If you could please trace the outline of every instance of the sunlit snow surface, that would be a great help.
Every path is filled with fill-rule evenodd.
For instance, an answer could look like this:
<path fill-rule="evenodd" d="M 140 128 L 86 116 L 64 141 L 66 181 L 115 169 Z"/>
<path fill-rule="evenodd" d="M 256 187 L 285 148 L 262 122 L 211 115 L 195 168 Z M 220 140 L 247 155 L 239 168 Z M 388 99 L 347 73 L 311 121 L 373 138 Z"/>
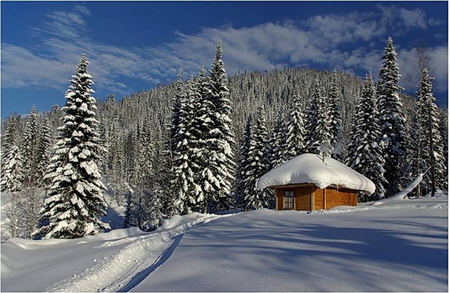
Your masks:
<path fill-rule="evenodd" d="M 175 218 L 169 221 L 157 232 L 144 233 L 132 228 L 73 240 L 51 240 L 33 241 L 14 238 L 2 244 L 1 264 L 2 272 L 2 291 L 187 291 L 428 291 L 448 291 L 448 240 L 448 197 L 440 194 L 434 198 L 387 200 L 381 205 L 362 204 L 357 207 L 337 207 L 331 210 L 310 212 L 261 210 L 221 216 L 194 214 Z"/>

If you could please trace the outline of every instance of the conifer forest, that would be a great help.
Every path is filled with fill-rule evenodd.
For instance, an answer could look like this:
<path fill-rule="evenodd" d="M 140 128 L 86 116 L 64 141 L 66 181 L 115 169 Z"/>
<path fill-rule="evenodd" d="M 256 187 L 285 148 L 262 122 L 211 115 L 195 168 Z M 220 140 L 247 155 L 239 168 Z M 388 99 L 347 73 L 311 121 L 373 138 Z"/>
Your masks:
<path fill-rule="evenodd" d="M 363 79 L 350 73 L 304 68 L 285 68 L 260 72 L 240 72 L 228 77 L 222 56 L 227 54 L 219 40 L 215 52 L 211 52 L 210 68 L 200 67 L 198 75 L 187 78 L 180 71 L 174 82 L 118 99 L 112 94 L 107 97 L 95 96 L 95 76 L 89 75 L 89 55 L 81 55 L 65 94 L 61 96 L 61 105 L 48 109 L 32 108 L 27 116 L 11 115 L 2 124 L 1 199 L 7 203 L 2 231 L 2 241 L 12 237 L 36 239 L 61 238 L 77 238 L 113 229 L 136 226 L 143 231 L 152 231 L 159 227 L 164 219 L 195 212 L 214 213 L 231 210 L 244 211 L 275 207 L 274 191 L 257 189 L 257 180 L 269 171 L 304 152 L 327 155 L 349 166 L 374 182 L 377 191 L 371 195 L 359 194 L 359 202 L 375 201 L 390 197 L 402 190 L 421 173 L 424 179 L 409 196 L 420 197 L 438 190 L 448 191 L 448 110 L 437 106 L 433 90 L 433 77 L 425 63 L 420 68 L 420 82 L 414 96 L 403 93 L 394 40 L 388 38 L 383 55 L 379 56 L 380 72 L 368 72 Z M 123 212 L 123 221 L 117 221 L 110 213 Z"/>

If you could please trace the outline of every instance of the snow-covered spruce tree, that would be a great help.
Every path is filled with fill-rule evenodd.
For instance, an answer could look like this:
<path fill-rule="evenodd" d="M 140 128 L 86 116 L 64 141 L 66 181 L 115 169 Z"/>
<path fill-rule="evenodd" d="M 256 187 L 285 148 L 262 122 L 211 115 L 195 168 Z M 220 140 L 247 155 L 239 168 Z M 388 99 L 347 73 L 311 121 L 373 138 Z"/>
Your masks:
<path fill-rule="evenodd" d="M 76 74 L 72 76 L 71 84 L 65 95 L 66 103 L 62 109 L 65 113 L 63 124 L 59 129 L 59 139 L 54 146 L 55 154 L 52 158 L 47 177 L 51 178 L 52 182 L 48 189 L 44 205 L 40 212 L 40 228 L 33 234 L 37 238 L 77 238 L 98 233 L 109 226 L 101 221 L 100 217 L 104 215 L 107 207 L 101 191 L 105 188 L 101 180 L 101 176 L 97 166 L 98 154 L 101 147 L 98 143 L 99 135 L 97 131 L 98 123 L 96 116 L 96 100 L 91 94 L 95 92 L 91 87 L 94 83 L 91 76 L 88 72 L 88 60 L 84 54 L 76 67 Z"/>
<path fill-rule="evenodd" d="M 306 152 L 313 153 L 318 153 L 319 146 L 315 140 L 315 131 L 318 125 L 318 105 L 320 101 L 321 97 L 319 82 L 316 78 L 315 81 L 311 85 L 309 91 L 309 95 L 310 99 L 309 103 L 309 107 L 306 113 L 306 127 L 305 144 Z"/>
<path fill-rule="evenodd" d="M 312 96 L 310 108 L 307 115 L 308 119 L 307 125 L 308 148 L 309 152 L 317 154 L 321 153 L 324 148 L 331 150 L 331 135 L 330 128 L 331 124 L 329 111 L 327 101 L 324 95 L 320 91 L 319 84 L 317 80 L 316 80 L 313 86 L 312 92 Z"/>
<path fill-rule="evenodd" d="M 227 209 L 230 207 L 232 182 L 234 178 L 235 160 L 233 149 L 235 143 L 231 117 L 231 102 L 229 96 L 228 81 L 222 58 L 222 48 L 220 40 L 216 48 L 216 54 L 211 67 L 210 74 L 210 78 L 207 91 L 203 93 L 202 100 L 202 106 L 208 107 L 201 115 L 201 120 L 204 124 L 202 130 L 202 140 L 204 141 L 202 150 L 206 156 L 203 156 L 201 173 L 204 181 L 202 183 L 203 188 L 206 193 L 209 202 L 208 207 L 209 211 L 214 211 Z"/>
<path fill-rule="evenodd" d="M 312 153 L 316 151 L 313 148 L 314 141 L 313 140 L 313 136 L 317 123 L 317 103 L 320 98 L 319 85 L 317 78 L 310 87 L 309 92 L 310 101 L 309 102 L 309 107 L 306 113 L 306 130 L 304 144 L 305 142 L 305 151 Z"/>
<path fill-rule="evenodd" d="M 215 193 L 220 186 L 218 175 L 216 171 L 217 166 L 218 146 L 217 148 L 218 139 L 211 133 L 216 129 L 216 125 L 214 117 L 216 109 L 211 97 L 211 78 L 206 73 L 206 69 L 201 67 L 199 76 L 196 80 L 197 99 L 194 101 L 195 107 L 198 111 L 194 121 L 198 130 L 196 160 L 201 170 L 196 178 L 197 184 L 201 187 L 201 191 L 198 195 L 197 200 L 197 206 L 200 212 L 204 212 L 213 211 L 217 203 L 217 197 Z"/>
<path fill-rule="evenodd" d="M 24 185 L 28 187 L 35 185 L 38 174 L 37 166 L 38 164 L 38 144 L 39 140 L 38 125 L 38 116 L 35 105 L 33 106 L 27 119 L 25 127 L 23 142 L 24 149 L 23 152 L 25 179 Z"/>
<path fill-rule="evenodd" d="M 128 134 L 124 142 L 125 144 L 124 149 L 126 150 L 124 154 L 125 158 L 124 162 L 125 164 L 125 176 L 127 182 L 137 191 L 136 186 L 137 188 L 137 181 L 139 174 L 139 169 L 138 171 L 139 166 L 137 161 L 138 159 L 137 154 L 138 156 L 138 145 L 137 141 L 140 134 L 139 126 L 136 130 L 136 132 L 131 129 Z"/>
<path fill-rule="evenodd" d="M 32 186 L 24 189 L 20 194 L 21 198 L 20 207 L 20 212 L 22 215 L 20 224 L 22 233 L 21 237 L 31 239 L 36 227 L 36 225 L 39 219 L 39 212 L 42 207 L 42 189 L 35 187 L 37 186 Z"/>
<path fill-rule="evenodd" d="M 267 150 L 266 145 L 268 137 L 265 119 L 262 114 L 264 108 L 260 107 L 257 112 L 254 127 L 252 131 L 252 136 L 250 142 L 247 165 L 244 171 L 245 172 L 244 185 L 244 192 L 245 210 L 251 210 L 265 208 L 274 208 L 274 199 L 267 190 L 260 191 L 257 187 L 257 182 L 261 176 L 263 176 L 268 170 Z"/>
<path fill-rule="evenodd" d="M 250 169 L 249 164 L 251 163 L 249 160 L 249 154 L 250 144 L 252 136 L 252 120 L 251 116 L 248 116 L 241 143 L 240 147 L 236 174 L 235 185 L 235 190 L 234 194 L 235 198 L 235 206 L 241 210 L 245 210 L 244 195 L 246 175 L 246 170 Z"/>
<path fill-rule="evenodd" d="M 444 175 L 445 171 L 443 143 L 443 139 L 439 130 L 439 113 L 432 90 L 432 82 L 433 78 L 429 75 L 428 71 L 425 67 L 421 74 L 421 78 L 420 87 L 417 93 L 418 98 L 416 108 L 418 136 L 418 140 L 420 152 L 419 163 L 419 172 L 425 172 L 429 167 L 430 169 L 423 180 L 422 191 L 425 194 L 432 190 L 433 180 L 435 181 L 435 187 L 442 187 L 442 185 L 446 179 Z"/>
<path fill-rule="evenodd" d="M 152 171 L 154 168 L 153 164 L 154 140 L 154 136 L 151 132 L 153 127 L 151 125 L 150 121 L 147 116 L 143 123 L 140 133 L 141 131 L 138 142 L 138 147 L 137 162 L 139 171 L 138 178 L 138 186 L 143 189 L 149 188 L 151 184 L 151 179 Z"/>
<path fill-rule="evenodd" d="M 149 214 L 149 230 L 155 230 L 161 225 L 162 221 L 166 216 L 163 211 L 164 211 L 164 189 L 158 184 L 154 184 L 148 195 L 151 199 L 150 203 Z"/>
<path fill-rule="evenodd" d="M 196 81 L 192 79 L 187 82 L 186 89 L 186 95 L 180 100 L 179 121 L 177 132 L 174 138 L 176 144 L 174 147 L 174 160 L 173 164 L 174 178 L 172 184 L 175 191 L 175 200 L 174 205 L 179 214 L 185 214 L 193 212 L 196 207 L 197 201 L 202 190 L 197 178 L 200 171 L 200 167 L 197 160 L 199 131 L 197 123 L 197 109 L 194 103 L 200 99 Z"/>
<path fill-rule="evenodd" d="M 448 158 L 449 160 L 448 148 L 449 150 L 448 143 L 448 109 L 440 109 L 439 130 L 443 139 L 443 147 L 444 165 L 445 167 L 443 176 L 444 180 L 445 181 L 441 183 L 443 189 L 447 191 L 448 191 L 448 167 L 449 163 Z"/>
<path fill-rule="evenodd" d="M 341 108 L 341 101 L 339 93 L 337 78 L 337 72 L 338 71 L 334 70 L 332 77 L 331 85 L 329 95 L 329 109 L 330 131 L 331 139 L 332 157 L 339 160 L 342 160 L 342 155 L 341 153 L 344 142 L 343 141 L 342 125 Z"/>
<path fill-rule="evenodd" d="M 2 138 L 2 151 L 1 174 L 1 192 L 17 192 L 23 190 L 24 176 L 24 164 L 22 154 L 18 146 L 20 143 L 17 136 L 16 131 L 18 120 L 15 115 L 7 119 L 4 136 Z"/>
<path fill-rule="evenodd" d="M 379 74 L 377 89 L 378 100 L 377 101 L 377 108 L 379 112 L 379 120 L 381 132 L 381 136 L 379 140 L 382 144 L 385 162 L 385 177 L 388 182 L 386 186 L 386 196 L 388 197 L 398 192 L 402 187 L 402 179 L 405 162 L 406 146 L 405 119 L 403 111 L 403 106 L 400 100 L 399 93 L 403 88 L 399 86 L 400 75 L 396 52 L 391 36 L 388 39 L 383 58 L 383 64 Z"/>
<path fill-rule="evenodd" d="M 370 200 L 378 200 L 385 197 L 385 190 L 384 186 L 387 182 L 384 176 L 385 171 L 383 167 L 384 164 L 383 151 L 378 141 L 380 135 L 380 131 L 376 106 L 376 96 L 371 74 L 367 74 L 365 79 L 361 97 L 357 106 L 353 122 L 352 130 L 348 147 L 348 155 L 346 160 L 346 164 L 355 170 L 373 181 L 376 187 L 375 193 L 370 196 L 360 193 L 359 196 L 359 202 L 364 202 Z"/>
<path fill-rule="evenodd" d="M 152 158 L 152 166 L 153 168 L 151 174 L 151 189 L 160 193 L 161 207 L 160 215 L 164 218 L 170 218 L 175 214 L 174 203 L 174 194 L 171 185 L 166 183 L 173 181 L 172 161 L 170 155 L 171 155 L 168 138 L 170 134 L 162 129 L 156 132 L 153 139 L 154 143 Z"/>
<path fill-rule="evenodd" d="M 281 109 L 279 110 L 277 116 L 275 124 L 273 128 L 268 147 L 269 164 L 268 166 L 269 170 L 273 169 L 283 164 L 286 160 L 285 130 L 286 128 Z"/>
<path fill-rule="evenodd" d="M 295 95 L 293 100 L 292 111 L 290 112 L 288 120 L 286 126 L 286 132 L 285 139 L 286 151 L 285 153 L 287 161 L 305 152 L 305 147 L 304 143 L 305 135 L 306 131 L 304 125 L 304 117 L 303 112 L 301 107 L 301 103 L 298 95 Z"/>
<path fill-rule="evenodd" d="M 124 213 L 123 224 L 124 228 L 128 228 L 134 226 L 136 226 L 136 222 L 133 215 L 134 215 L 134 210 L 133 199 L 132 190 L 130 187 L 129 189 L 125 196 L 126 198 L 126 208 Z"/>
<path fill-rule="evenodd" d="M 36 178 L 38 186 L 44 186 L 45 184 L 43 179 L 46 173 L 47 167 L 50 161 L 52 148 L 53 142 L 54 144 L 53 134 L 50 129 L 48 118 L 44 116 L 40 124 L 40 134 L 39 141 L 37 149 L 37 173 Z"/>
<path fill-rule="evenodd" d="M 176 144 L 175 137 L 178 132 L 179 122 L 180 113 L 181 101 L 186 94 L 184 87 L 184 82 L 182 78 L 182 73 L 183 72 L 179 71 L 177 77 L 177 81 L 176 85 L 175 94 L 172 103 L 172 109 L 170 129 L 170 149 L 172 153 L 174 153 Z"/>

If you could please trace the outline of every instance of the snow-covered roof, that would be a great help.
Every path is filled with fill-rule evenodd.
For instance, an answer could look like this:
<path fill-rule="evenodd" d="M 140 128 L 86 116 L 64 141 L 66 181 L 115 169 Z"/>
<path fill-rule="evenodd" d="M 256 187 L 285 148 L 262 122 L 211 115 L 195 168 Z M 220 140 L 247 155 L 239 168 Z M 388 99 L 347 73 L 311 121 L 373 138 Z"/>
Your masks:
<path fill-rule="evenodd" d="M 345 188 L 362 191 L 368 194 L 373 194 L 376 188 L 374 184 L 371 180 L 340 162 L 331 158 L 326 158 L 324 163 L 320 155 L 312 154 L 303 154 L 292 159 L 267 173 L 258 180 L 257 187 L 261 190 L 267 187 L 291 184 L 298 184 L 305 183 L 314 184 L 319 188 L 323 189 L 332 185 L 339 186 Z"/>

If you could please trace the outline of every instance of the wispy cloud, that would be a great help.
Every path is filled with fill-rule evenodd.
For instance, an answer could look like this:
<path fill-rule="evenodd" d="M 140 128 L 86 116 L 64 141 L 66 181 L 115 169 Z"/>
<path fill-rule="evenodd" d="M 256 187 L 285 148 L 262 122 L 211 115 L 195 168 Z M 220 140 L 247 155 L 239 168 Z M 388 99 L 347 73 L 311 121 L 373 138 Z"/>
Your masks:
<path fill-rule="evenodd" d="M 48 53 L 44 55 L 37 48 L 25 48 L 3 43 L 2 86 L 11 88 L 24 87 L 65 87 L 81 54 L 86 53 L 91 63 L 91 71 L 95 78 L 97 87 L 123 94 L 133 91 L 122 82 L 123 77 L 141 80 L 151 85 L 174 80 L 180 67 L 186 75 L 197 74 L 199 67 L 203 65 L 208 67 L 212 59 L 217 40 L 222 40 L 226 66 L 229 73 L 246 70 L 250 71 L 271 69 L 287 65 L 302 66 L 311 64 L 353 72 L 359 70 L 378 72 L 381 64 L 381 52 L 378 44 L 375 50 L 372 44 L 382 42 L 388 32 L 402 34 L 413 28 L 425 29 L 431 25 L 438 25 L 439 20 L 428 19 L 423 11 L 401 8 L 391 5 L 378 5 L 377 10 L 370 13 L 351 13 L 343 15 L 317 15 L 301 22 L 287 21 L 274 23 L 270 22 L 250 27 L 235 28 L 231 25 L 217 28 L 204 28 L 196 34 L 175 33 L 173 41 L 156 47 L 122 47 L 99 43 L 89 37 L 87 26 L 92 15 L 86 7 L 77 5 L 73 11 L 58 11 L 48 15 L 48 20 L 37 32 L 43 44 L 40 49 L 45 48 Z M 437 89 L 443 89 L 447 84 L 447 46 L 432 48 L 434 63 L 434 72 L 440 76 L 436 81 Z M 400 55 L 410 56 L 410 50 L 399 49 Z M 401 68 L 408 68 L 403 56 Z M 356 46 L 362 42 L 367 45 L 363 47 Z"/>
<path fill-rule="evenodd" d="M 75 11 L 84 15 L 90 16 L 91 15 L 91 11 L 85 7 L 80 5 L 76 5 L 78 6 L 75 6 Z"/>

